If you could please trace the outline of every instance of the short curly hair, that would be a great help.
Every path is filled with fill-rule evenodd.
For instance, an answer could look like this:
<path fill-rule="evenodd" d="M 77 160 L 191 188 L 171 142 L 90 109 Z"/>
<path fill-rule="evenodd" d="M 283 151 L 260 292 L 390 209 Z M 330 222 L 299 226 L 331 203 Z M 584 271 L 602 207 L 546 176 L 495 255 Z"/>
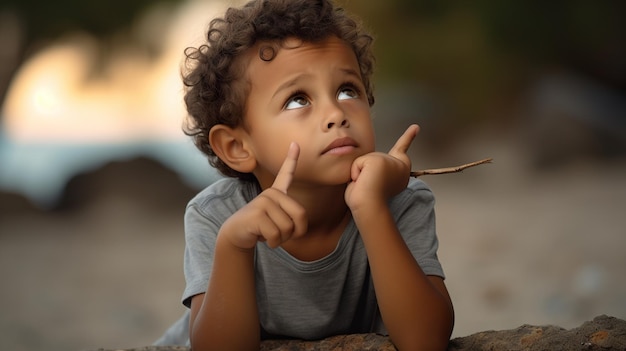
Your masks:
<path fill-rule="evenodd" d="M 233 170 L 217 157 L 209 142 L 209 132 L 214 125 L 222 124 L 233 128 L 243 125 L 248 86 L 242 83 L 246 69 L 239 59 L 251 48 L 260 41 L 281 44 L 286 38 L 297 38 L 305 42 L 319 42 L 331 36 L 336 36 L 348 43 L 355 52 L 360 68 L 361 75 L 370 107 L 374 104 L 373 89 L 370 80 L 373 72 L 374 60 L 372 49 L 373 37 L 364 30 L 360 22 L 348 15 L 344 9 L 337 7 L 329 0 L 252 0 L 240 8 L 229 8 L 223 17 L 211 20 L 206 37 L 207 42 L 197 48 L 191 47 L 185 50 L 185 66 L 187 71 L 183 73 L 183 82 L 185 86 L 185 102 L 188 114 L 184 130 L 187 135 L 191 136 L 197 148 L 207 156 L 210 164 L 224 175 L 245 180 L 254 180 L 254 175 Z M 271 46 L 260 48 L 259 55 L 261 59 L 268 61 L 273 59 L 275 53 Z"/>

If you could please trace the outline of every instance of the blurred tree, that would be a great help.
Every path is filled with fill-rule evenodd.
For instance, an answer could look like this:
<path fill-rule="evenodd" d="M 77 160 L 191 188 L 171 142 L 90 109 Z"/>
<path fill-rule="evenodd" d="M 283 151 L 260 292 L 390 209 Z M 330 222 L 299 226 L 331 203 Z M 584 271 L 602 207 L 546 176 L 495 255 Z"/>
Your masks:
<path fill-rule="evenodd" d="M 544 2 L 532 1 L 483 1 L 477 2 L 477 11 L 487 30 L 488 38 L 496 47 L 517 55 L 526 57 L 534 62 L 557 64 L 583 72 L 620 90 L 626 89 L 626 2 L 618 0 L 598 1 L 568 0 Z"/>
<path fill-rule="evenodd" d="M 181 0 L 141 0 L 125 1 L 121 0 L 103 1 L 58 0 L 54 1 L 30 0 L 1 0 L 0 5 L 0 11 L 12 11 L 18 16 L 23 24 L 25 35 L 25 47 L 41 39 L 52 39 L 71 31 L 84 31 L 101 38 L 109 36 L 126 28 L 148 7 L 160 2 L 177 3 Z"/>
<path fill-rule="evenodd" d="M 431 132 L 440 127 L 454 139 L 454 131 L 463 132 L 468 126 L 488 122 L 506 123 L 514 118 L 511 111 L 521 93 L 532 80 L 552 69 L 561 69 L 585 76 L 623 92 L 626 87 L 626 2 L 618 0 L 588 1 L 583 0 L 537 1 L 516 0 L 445 1 L 425 0 L 351 1 L 345 0 L 343 5 L 363 18 L 366 25 L 371 28 L 377 38 L 375 48 L 378 61 L 376 83 L 380 87 L 411 81 L 410 86 L 420 86 L 419 92 L 432 106 L 424 109 L 432 113 L 425 123 L 432 123 Z"/>
<path fill-rule="evenodd" d="M 529 82 L 547 69 L 558 68 L 576 71 L 623 93 L 626 85 L 626 1 L 618 0 L 587 1 L 583 0 L 530 1 L 522 0 L 499 1 L 495 0 L 462 1 L 414 0 L 360 1 L 338 0 L 349 10 L 358 14 L 378 37 L 375 47 L 378 61 L 376 82 L 379 87 L 399 83 L 420 87 L 419 92 L 430 104 L 432 130 L 442 125 L 447 132 L 453 126 L 460 131 L 478 122 L 506 120 L 514 101 Z M 51 40 L 71 31 L 80 30 L 105 40 L 121 35 L 146 8 L 157 3 L 177 4 L 184 0 L 85 1 L 73 0 L 44 1 L 40 0 L 0 0 L 0 45 L 6 50 L 7 38 L 1 38 L 3 24 L 8 23 L 6 13 L 19 19 L 21 39 L 17 61 L 1 61 L 0 69 L 10 73 L 0 76 L 0 99 L 3 98 L 8 81 L 21 61 L 42 41 Z"/>
<path fill-rule="evenodd" d="M 0 0 L 0 19 L 12 25 L 0 26 L 0 45 L 6 48 L 5 43 L 15 43 L 13 57 L 0 57 L 3 63 L 0 71 L 0 103 L 4 98 L 9 82 L 19 65 L 23 61 L 41 45 L 71 32 L 85 32 L 99 39 L 106 40 L 124 33 L 133 23 L 139 15 L 149 7 L 160 3 L 173 4 L 182 2 L 182 0 L 140 0 L 126 1 L 122 0 L 102 1 L 60 0 L 53 1 L 34 0 Z"/>

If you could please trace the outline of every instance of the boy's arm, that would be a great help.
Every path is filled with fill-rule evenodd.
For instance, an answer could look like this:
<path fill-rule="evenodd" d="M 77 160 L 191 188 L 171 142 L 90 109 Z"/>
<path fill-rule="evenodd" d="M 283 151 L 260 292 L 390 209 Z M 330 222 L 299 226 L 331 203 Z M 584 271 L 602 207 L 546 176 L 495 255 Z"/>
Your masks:
<path fill-rule="evenodd" d="M 256 297 L 254 262 L 254 251 L 258 241 L 266 241 L 270 247 L 276 247 L 293 237 L 305 234 L 307 226 L 306 214 L 303 207 L 287 195 L 287 190 L 292 180 L 299 154 L 299 146 L 294 143 L 290 148 L 286 158 L 272 186 L 265 190 L 249 203 L 230 216 L 222 225 L 216 240 L 212 270 L 206 293 L 194 296 L 191 301 L 190 332 L 190 339 L 193 351 L 212 350 L 258 350 L 260 342 L 260 330 Z"/>
<path fill-rule="evenodd" d="M 218 235 L 210 283 L 206 293 L 194 296 L 191 301 L 190 335 L 191 345 L 194 350 L 209 350 L 213 349 L 228 350 L 251 350 L 258 349 L 260 340 L 260 331 L 255 292 L 253 259 L 255 255 L 251 249 L 247 251 L 234 247 L 226 240 L 221 240 Z"/>
<path fill-rule="evenodd" d="M 410 158 L 405 154 L 418 131 L 418 126 L 410 126 L 388 154 L 376 153 L 365 155 L 354 162 L 352 170 L 352 181 L 346 190 L 345 197 L 366 248 L 376 295 L 384 323 L 394 343 L 400 351 L 418 349 L 445 349 L 452 331 L 454 315 L 451 301 L 442 279 L 438 277 L 426 276 L 417 263 L 403 239 L 388 206 L 388 199 L 403 190 L 407 186 L 411 165 Z"/>
<path fill-rule="evenodd" d="M 367 253 L 377 298 L 383 320 L 392 340 L 399 350 L 445 350 L 453 328 L 453 306 L 442 278 L 434 276 L 426 276 L 418 265 L 397 229 L 394 219 L 386 205 L 379 208 L 372 206 L 371 210 L 364 211 L 358 214 L 355 220 L 361 234 Z"/>

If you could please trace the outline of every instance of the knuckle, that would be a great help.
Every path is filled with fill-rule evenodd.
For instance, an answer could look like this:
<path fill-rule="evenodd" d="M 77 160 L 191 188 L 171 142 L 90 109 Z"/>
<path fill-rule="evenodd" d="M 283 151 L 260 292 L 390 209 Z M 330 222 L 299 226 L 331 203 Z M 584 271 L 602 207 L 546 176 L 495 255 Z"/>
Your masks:
<path fill-rule="evenodd" d="M 257 196 L 257 199 L 264 205 L 268 205 L 268 204 L 276 202 L 275 198 L 281 194 L 283 193 L 280 190 L 273 187 L 267 189 Z"/>
<path fill-rule="evenodd" d="M 267 236 L 271 237 L 272 238 L 280 237 L 281 230 L 277 227 L 277 226 L 273 225 L 267 229 L 266 230 Z"/>
<path fill-rule="evenodd" d="M 284 227 L 282 228 L 282 232 L 285 233 L 293 233 L 295 229 L 295 223 L 292 221 L 287 221 L 289 222 L 285 223 Z"/>
<path fill-rule="evenodd" d="M 287 235 L 292 232 L 293 228 L 293 222 L 290 220 L 282 218 L 280 221 L 276 222 L 276 231 L 274 235 L 279 238 L 283 238 Z"/>
<path fill-rule="evenodd" d="M 301 222 L 305 220 L 306 218 L 306 211 L 304 208 L 300 207 L 299 207 L 295 209 L 294 210 L 294 216 L 296 219 L 296 220 Z"/>
<path fill-rule="evenodd" d="M 255 201 L 259 203 L 263 203 L 269 200 L 269 194 L 268 190 L 270 189 L 267 189 L 259 194 L 255 199 Z"/>
<path fill-rule="evenodd" d="M 266 229 L 263 234 L 263 236 L 269 244 L 270 243 L 279 243 L 281 238 L 281 234 L 279 230 L 276 228 L 269 228 L 271 229 Z"/>

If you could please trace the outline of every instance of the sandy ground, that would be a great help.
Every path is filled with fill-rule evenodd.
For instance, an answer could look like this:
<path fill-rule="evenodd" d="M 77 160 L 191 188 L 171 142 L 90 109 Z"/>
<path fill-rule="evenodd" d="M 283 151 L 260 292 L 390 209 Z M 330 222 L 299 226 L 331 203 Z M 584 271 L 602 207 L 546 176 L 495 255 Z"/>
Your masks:
<path fill-rule="evenodd" d="M 456 307 L 456 326 L 453 337 L 489 329 L 509 329 L 524 324 L 554 324 L 569 328 L 602 313 L 626 319 L 626 281 L 623 270 L 626 265 L 626 162 L 581 163 L 545 173 L 530 173 L 520 161 L 520 154 L 503 141 L 490 139 L 489 144 L 476 138 L 457 160 L 463 162 L 489 156 L 496 158 L 494 164 L 473 169 L 460 174 L 424 177 L 436 194 L 441 261 L 447 274 L 447 283 Z M 0 293 L 0 350 L 87 350 L 101 348 L 130 348 L 149 344 L 184 311 L 179 301 L 184 282 L 182 275 L 183 236 L 182 213 L 152 213 L 126 199 L 106 198 L 75 213 L 2 216 L 0 220 L 0 276 L 3 282 Z M 443 164 L 432 162 L 425 167 L 451 166 L 449 159 Z"/>

